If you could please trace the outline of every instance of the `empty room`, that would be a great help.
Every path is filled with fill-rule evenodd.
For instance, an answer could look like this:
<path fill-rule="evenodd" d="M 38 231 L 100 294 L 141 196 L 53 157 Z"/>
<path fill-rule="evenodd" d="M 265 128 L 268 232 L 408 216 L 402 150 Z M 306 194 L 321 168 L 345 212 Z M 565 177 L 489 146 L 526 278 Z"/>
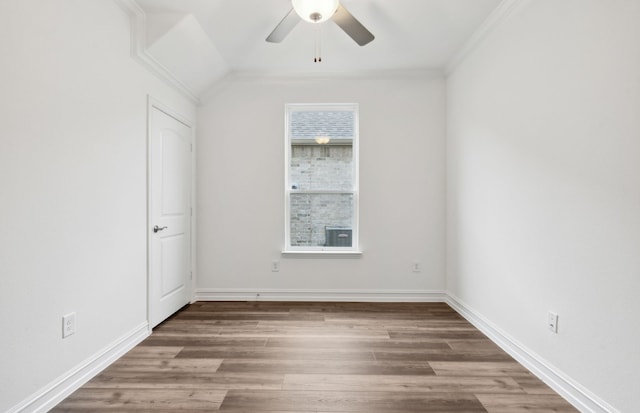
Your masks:
<path fill-rule="evenodd" d="M 542 412 L 640 413 L 640 323 L 640 136 L 640 0 L 0 0 L 1 215 L 0 248 L 0 412 L 57 412 L 485 412 L 494 413 Z"/>

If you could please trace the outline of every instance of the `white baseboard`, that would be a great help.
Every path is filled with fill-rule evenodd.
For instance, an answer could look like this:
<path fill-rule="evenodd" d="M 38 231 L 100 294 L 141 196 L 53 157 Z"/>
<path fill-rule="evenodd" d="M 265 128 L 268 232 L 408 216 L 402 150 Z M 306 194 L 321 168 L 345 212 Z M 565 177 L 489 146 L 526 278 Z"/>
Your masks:
<path fill-rule="evenodd" d="M 510 355 L 580 411 L 586 413 L 620 413 L 619 411 L 590 392 L 561 371 L 548 363 L 548 362 L 503 331 L 479 313 L 454 296 L 447 294 L 446 301 L 453 309 L 466 319 Z"/>
<path fill-rule="evenodd" d="M 281 290 L 271 289 L 196 289 L 195 294 L 195 301 L 316 301 L 339 302 L 444 302 L 446 297 L 444 291 L 430 290 L 321 290 L 299 289 L 285 289 Z"/>
<path fill-rule="evenodd" d="M 605 402 L 516 340 L 458 298 L 443 291 L 423 290 L 312 290 L 290 289 L 283 290 L 265 289 L 196 289 L 195 294 L 195 301 L 308 301 L 365 302 L 445 302 L 535 375 L 583 413 L 621 413 Z M 116 360 L 149 336 L 150 331 L 146 321 L 112 344 L 8 411 L 7 413 L 43 413 L 52 408 Z"/>
<path fill-rule="evenodd" d="M 7 413 L 44 413 L 51 409 L 92 378 L 150 335 L 149 324 L 145 322 L 140 325 L 104 349 L 60 377 L 8 411 Z"/>

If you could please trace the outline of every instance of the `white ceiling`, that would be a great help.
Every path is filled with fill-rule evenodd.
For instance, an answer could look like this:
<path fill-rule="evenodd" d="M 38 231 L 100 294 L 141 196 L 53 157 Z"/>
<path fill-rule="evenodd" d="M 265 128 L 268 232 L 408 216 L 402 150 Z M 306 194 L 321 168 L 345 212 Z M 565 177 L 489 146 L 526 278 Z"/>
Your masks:
<path fill-rule="evenodd" d="M 312 23 L 300 22 L 283 42 L 278 44 L 268 43 L 264 40 L 291 8 L 291 0 L 136 0 L 147 15 L 147 45 L 150 53 L 176 74 L 185 85 L 190 86 L 198 94 L 229 72 L 251 72 L 275 74 L 292 74 L 394 70 L 440 69 L 450 61 L 482 23 L 500 4 L 502 0 L 341 0 L 341 4 L 376 36 L 373 42 L 363 47 L 359 46 L 331 21 L 322 24 L 322 63 L 314 63 L 314 29 Z M 181 21 L 182 30 L 174 30 Z M 200 65 L 200 70 L 192 70 L 194 65 Z"/>

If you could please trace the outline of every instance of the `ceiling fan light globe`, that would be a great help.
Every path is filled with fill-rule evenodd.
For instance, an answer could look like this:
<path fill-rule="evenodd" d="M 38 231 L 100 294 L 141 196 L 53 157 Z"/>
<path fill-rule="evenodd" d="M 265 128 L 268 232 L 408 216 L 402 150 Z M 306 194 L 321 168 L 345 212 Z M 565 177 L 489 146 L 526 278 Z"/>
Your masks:
<path fill-rule="evenodd" d="M 339 4 L 339 0 L 292 0 L 293 7 L 298 15 L 304 20 L 311 23 L 321 23 L 331 18 L 335 13 Z"/>

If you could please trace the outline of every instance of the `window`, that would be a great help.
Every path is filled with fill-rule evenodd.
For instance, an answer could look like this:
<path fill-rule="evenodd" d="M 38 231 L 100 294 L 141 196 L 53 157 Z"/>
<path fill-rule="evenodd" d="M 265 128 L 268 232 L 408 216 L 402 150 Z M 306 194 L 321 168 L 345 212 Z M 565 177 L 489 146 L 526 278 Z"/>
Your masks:
<path fill-rule="evenodd" d="M 286 209 L 285 250 L 290 251 L 334 251 L 358 251 L 358 104 L 287 104 L 286 109 L 286 176 L 285 181 Z"/>

